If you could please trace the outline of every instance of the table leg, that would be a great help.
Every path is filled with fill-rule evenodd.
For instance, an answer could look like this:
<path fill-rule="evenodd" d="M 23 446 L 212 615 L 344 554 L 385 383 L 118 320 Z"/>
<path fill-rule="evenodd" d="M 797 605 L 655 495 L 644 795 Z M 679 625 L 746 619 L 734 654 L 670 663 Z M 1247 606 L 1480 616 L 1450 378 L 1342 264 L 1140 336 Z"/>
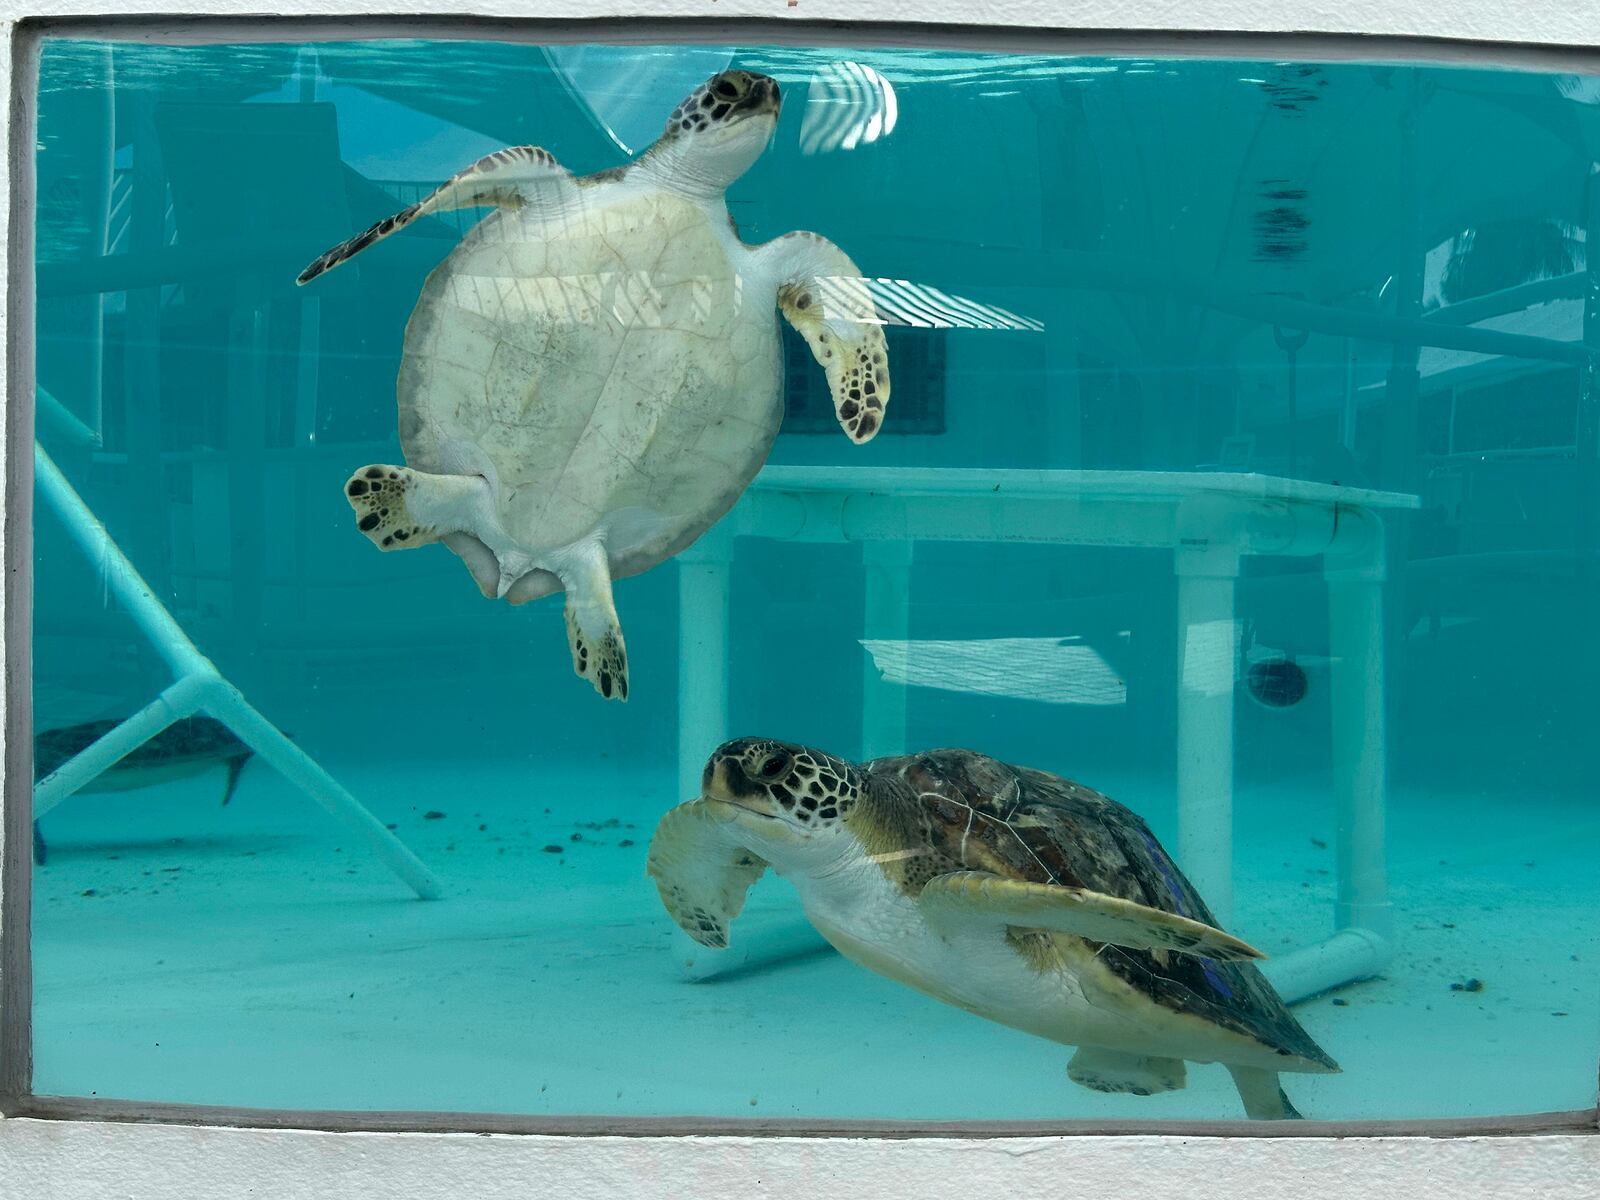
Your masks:
<path fill-rule="evenodd" d="M 1386 874 L 1386 782 L 1383 563 L 1380 542 L 1378 555 L 1361 568 L 1339 568 L 1331 560 L 1328 568 L 1332 766 L 1337 816 L 1336 844 L 1337 866 L 1336 927 L 1367 929 L 1387 939 L 1393 933 Z"/>
<path fill-rule="evenodd" d="M 678 775 L 676 803 L 699 795 L 702 770 L 712 750 L 729 737 L 728 669 L 731 578 L 731 540 L 713 531 L 679 558 L 680 617 Z"/>
<path fill-rule="evenodd" d="M 910 574 L 913 560 L 913 543 L 908 540 L 862 542 L 864 574 L 864 638 L 905 643 L 909 637 Z M 864 650 L 862 704 L 862 761 L 906 752 L 907 685 L 884 680 L 870 652 Z"/>
<path fill-rule="evenodd" d="M 1227 927 L 1232 918 L 1232 807 L 1234 699 L 1238 641 L 1235 611 L 1235 583 L 1239 567 L 1238 553 L 1209 547 L 1201 550 L 1180 549 L 1176 554 L 1179 663 L 1177 737 L 1178 865 L 1198 889 L 1220 925 Z"/>

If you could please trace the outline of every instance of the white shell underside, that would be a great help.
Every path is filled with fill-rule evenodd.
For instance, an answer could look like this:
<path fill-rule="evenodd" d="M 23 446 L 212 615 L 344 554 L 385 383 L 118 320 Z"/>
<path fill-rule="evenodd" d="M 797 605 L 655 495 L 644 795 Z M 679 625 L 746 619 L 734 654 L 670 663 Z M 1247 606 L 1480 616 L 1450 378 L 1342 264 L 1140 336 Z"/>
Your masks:
<path fill-rule="evenodd" d="M 727 511 L 763 463 L 782 418 L 775 282 L 757 276 L 719 201 L 708 206 L 620 181 L 578 188 L 574 200 L 558 211 L 500 210 L 482 220 L 428 278 L 407 329 L 398 389 L 402 446 L 410 467 L 429 472 L 485 476 L 496 491 L 496 511 L 505 533 L 539 566 L 558 560 L 562 549 L 598 537 L 605 545 L 613 577 L 638 573 L 685 547 Z"/>

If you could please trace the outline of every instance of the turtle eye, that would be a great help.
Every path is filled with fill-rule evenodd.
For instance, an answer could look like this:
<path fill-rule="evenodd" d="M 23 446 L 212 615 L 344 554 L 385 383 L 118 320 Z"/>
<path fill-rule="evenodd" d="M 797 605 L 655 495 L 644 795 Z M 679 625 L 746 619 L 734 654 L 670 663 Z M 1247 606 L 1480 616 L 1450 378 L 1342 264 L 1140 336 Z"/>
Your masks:
<path fill-rule="evenodd" d="M 771 779 L 775 778 L 781 774 L 786 765 L 786 759 L 778 754 L 767 758 L 763 761 L 759 769 L 759 774 L 764 778 Z"/>

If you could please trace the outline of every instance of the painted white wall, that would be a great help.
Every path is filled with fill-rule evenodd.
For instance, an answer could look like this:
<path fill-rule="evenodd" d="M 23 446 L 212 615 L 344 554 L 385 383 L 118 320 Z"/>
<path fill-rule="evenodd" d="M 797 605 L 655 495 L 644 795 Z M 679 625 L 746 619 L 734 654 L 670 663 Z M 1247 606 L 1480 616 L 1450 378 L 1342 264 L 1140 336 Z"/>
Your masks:
<path fill-rule="evenodd" d="M 353 1134 L 0 1120 L 0 1199 L 104 1200 L 108 1198 L 402 1196 L 407 1199 L 582 1196 L 675 1197 L 972 1196 L 1076 1198 L 1226 1196 L 1233 1200 L 1396 1195 L 1521 1198 L 1600 1196 L 1600 1137 L 1576 1135 L 1493 1139 L 1218 1139 L 1167 1137 L 972 1140 L 559 1138 L 536 1136 Z M 873 0 L 873 20 L 1093 29 L 1351 33 L 1595 47 L 1600 44 L 1600 0 L 1457 0 L 1447 6 L 1424 0 L 1132 0 Z M 391 7 L 412 13 L 500 17 L 760 17 L 847 21 L 867 16 L 856 0 L 685 0 L 410 0 Z M 196 0 L 0 0 L 0 50 L 7 75 L 0 97 L 9 106 L 10 47 L 15 20 L 23 16 L 154 15 L 189 16 Z M 383 0 L 200 0 L 210 14 L 327 17 L 383 13 Z M 5 188 L 0 188 L 0 220 L 8 219 Z"/>
<path fill-rule="evenodd" d="M 1413 1195 L 1468 1200 L 1600 1196 L 1600 1138 L 1405 1139 L 1244 1141 L 1232 1138 L 1031 1138 L 996 1141 L 740 1139 L 544 1138 L 463 1134 L 286 1133 L 145 1126 L 64 1125 L 18 1120 L 0 1125 L 0 1194 L 20 1200 L 171 1200 L 175 1197 L 260 1197 L 287 1200 L 342 1197 L 402 1197 L 406 1200 L 557 1200 L 558 1196 L 652 1200 L 656 1197 L 857 1197 L 935 1200 L 1002 1195 L 1010 1200 L 1193 1200 L 1197 1197 L 1257 1200 Z"/>
<path fill-rule="evenodd" d="M 282 1200 L 401 1196 L 406 1200 L 509 1200 L 793 1197 L 797 1199 L 917 1197 L 921 1200 L 992 1195 L 1014 1200 L 1197 1200 L 1285 1200 L 1412 1196 L 1468 1200 L 1600 1196 L 1600 1138 L 1560 1137 L 1445 1140 L 1397 1139 L 1035 1138 L 961 1142 L 953 1140 L 654 1139 L 460 1135 L 287 1133 L 152 1126 L 117 1127 L 18 1120 L 0 1124 L 0 1194 L 20 1200 L 163 1200 L 201 1196 Z"/>

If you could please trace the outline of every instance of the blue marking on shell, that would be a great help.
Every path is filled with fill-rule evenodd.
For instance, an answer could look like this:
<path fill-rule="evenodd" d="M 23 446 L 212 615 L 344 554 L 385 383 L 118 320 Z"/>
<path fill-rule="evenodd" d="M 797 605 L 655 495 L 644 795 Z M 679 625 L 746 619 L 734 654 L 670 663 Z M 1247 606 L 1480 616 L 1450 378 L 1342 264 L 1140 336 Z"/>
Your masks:
<path fill-rule="evenodd" d="M 1178 914 L 1193 919 L 1193 915 L 1186 910 L 1183 899 L 1183 891 L 1164 851 L 1150 833 L 1141 831 L 1141 835 L 1149 851 L 1153 862 L 1169 888 L 1169 904 Z M 1203 975 L 1218 992 L 1231 1001 L 1236 997 L 1232 988 L 1217 971 L 1215 960 L 1201 956 L 1200 961 Z"/>
<path fill-rule="evenodd" d="M 1216 970 L 1214 960 L 1202 956 L 1201 963 L 1203 974 L 1209 983 L 1220 993 L 1229 1000 L 1235 999 L 1235 994 L 1231 986 L 1227 984 Z"/>
<path fill-rule="evenodd" d="M 1171 906 L 1179 915 L 1187 917 L 1193 916 L 1184 907 L 1181 887 L 1165 853 L 1150 833 L 1141 831 L 1141 835 L 1150 853 L 1152 860 L 1168 886 Z"/>

